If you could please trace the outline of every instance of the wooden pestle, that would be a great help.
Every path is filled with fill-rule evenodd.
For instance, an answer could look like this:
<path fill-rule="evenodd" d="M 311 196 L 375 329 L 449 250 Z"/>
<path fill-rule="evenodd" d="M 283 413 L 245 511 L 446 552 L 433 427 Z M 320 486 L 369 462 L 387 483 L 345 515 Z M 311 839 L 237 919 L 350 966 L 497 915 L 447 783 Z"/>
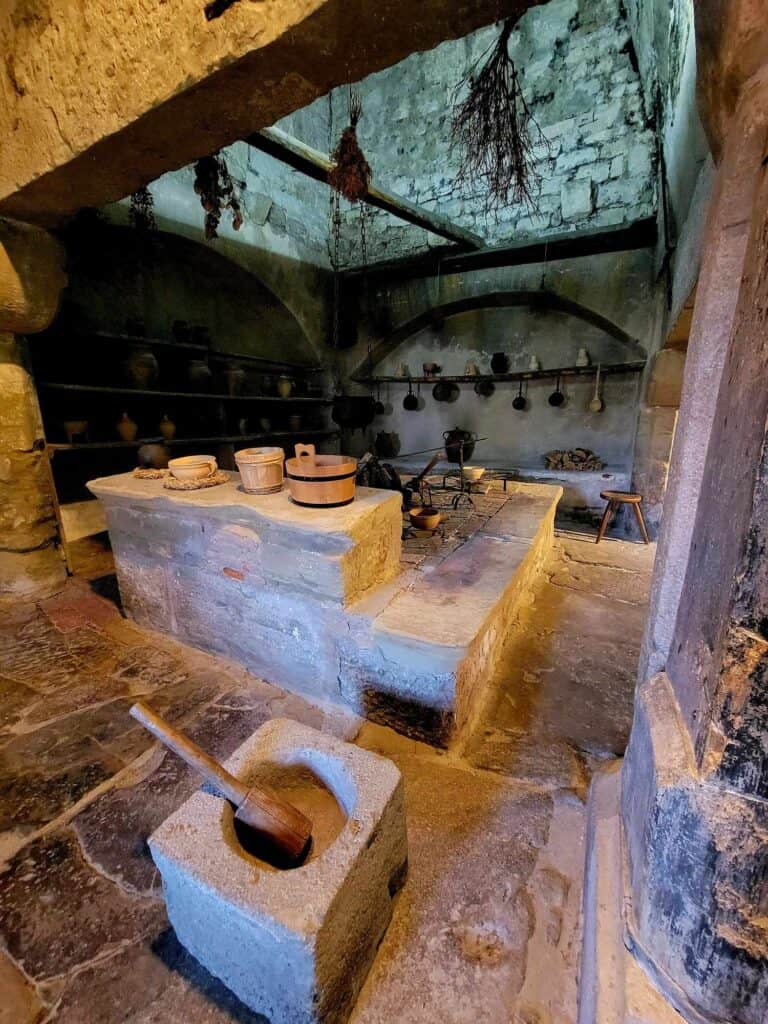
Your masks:
<path fill-rule="evenodd" d="M 275 793 L 257 786 L 250 787 L 236 778 L 185 735 L 177 730 L 141 701 L 130 708 L 130 714 L 159 740 L 201 774 L 223 797 L 236 807 L 235 818 L 265 838 L 292 864 L 298 862 L 306 851 L 311 839 L 312 823 L 303 813 Z"/>

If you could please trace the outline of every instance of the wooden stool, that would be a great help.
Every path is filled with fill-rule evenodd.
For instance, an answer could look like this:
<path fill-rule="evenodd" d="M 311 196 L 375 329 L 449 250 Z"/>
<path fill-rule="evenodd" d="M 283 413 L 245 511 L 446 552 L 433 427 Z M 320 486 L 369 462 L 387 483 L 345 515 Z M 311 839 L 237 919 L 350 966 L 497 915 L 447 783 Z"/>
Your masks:
<path fill-rule="evenodd" d="M 634 511 L 641 534 L 646 544 L 650 543 L 641 507 L 642 495 L 637 493 L 616 491 L 603 491 L 600 496 L 608 503 L 603 514 L 596 539 L 596 543 L 600 542 L 603 538 L 610 522 L 619 506 L 624 503 L 630 504 Z"/>

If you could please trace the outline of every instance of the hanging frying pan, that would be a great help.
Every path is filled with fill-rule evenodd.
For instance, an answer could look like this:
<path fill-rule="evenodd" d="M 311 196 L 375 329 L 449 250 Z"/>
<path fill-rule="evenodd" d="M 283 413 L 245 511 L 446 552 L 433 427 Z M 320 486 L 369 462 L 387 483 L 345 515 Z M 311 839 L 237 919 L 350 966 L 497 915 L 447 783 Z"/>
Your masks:
<path fill-rule="evenodd" d="M 558 373 L 555 391 L 551 393 L 548 399 L 549 404 L 554 407 L 559 407 L 564 403 L 565 397 L 563 393 L 560 389 L 560 376 Z"/>
<path fill-rule="evenodd" d="M 413 393 L 411 381 L 409 379 L 409 389 L 403 400 L 403 408 L 407 411 L 414 411 L 418 409 L 419 401 L 417 396 Z"/>
<path fill-rule="evenodd" d="M 460 392 L 458 385 L 452 382 L 440 381 L 432 388 L 432 394 L 435 400 L 440 402 L 453 403 L 458 399 Z"/>
<path fill-rule="evenodd" d="M 512 405 L 515 410 L 520 411 L 525 410 L 527 402 L 523 394 L 523 382 L 521 377 L 519 384 L 519 390 L 517 395 L 513 400 Z"/>
<path fill-rule="evenodd" d="M 374 409 L 375 415 L 379 416 L 385 414 L 385 407 L 381 400 L 380 388 L 380 384 L 377 383 L 376 388 L 376 400 Z"/>
<path fill-rule="evenodd" d="M 474 390 L 477 395 L 484 398 L 488 398 L 492 396 L 495 391 L 495 383 L 491 380 L 478 380 L 474 386 Z"/>
<path fill-rule="evenodd" d="M 595 388 L 593 397 L 589 404 L 589 409 L 591 412 L 598 413 L 602 411 L 604 407 L 604 403 L 600 394 L 600 380 L 601 364 L 598 364 L 595 379 Z"/>

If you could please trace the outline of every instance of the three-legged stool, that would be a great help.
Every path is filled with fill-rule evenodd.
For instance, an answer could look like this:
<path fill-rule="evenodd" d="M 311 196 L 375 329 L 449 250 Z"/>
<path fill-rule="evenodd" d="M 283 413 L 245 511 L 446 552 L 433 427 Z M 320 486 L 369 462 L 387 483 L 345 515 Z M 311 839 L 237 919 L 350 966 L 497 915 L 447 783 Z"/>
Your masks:
<path fill-rule="evenodd" d="M 601 541 L 615 513 L 621 504 L 626 503 L 631 505 L 634 511 L 642 537 L 646 544 L 650 543 L 641 507 L 642 495 L 632 492 L 610 491 L 603 491 L 600 495 L 607 503 L 597 534 L 596 543 Z"/>

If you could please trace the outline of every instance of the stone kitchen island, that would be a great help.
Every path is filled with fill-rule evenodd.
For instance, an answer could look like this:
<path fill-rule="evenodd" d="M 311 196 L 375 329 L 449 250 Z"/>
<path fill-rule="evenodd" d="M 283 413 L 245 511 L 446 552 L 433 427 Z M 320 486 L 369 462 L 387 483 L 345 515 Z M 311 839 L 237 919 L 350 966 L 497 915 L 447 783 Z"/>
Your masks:
<path fill-rule="evenodd" d="M 516 483 L 497 512 L 460 546 L 446 545 L 446 555 L 423 569 L 405 569 L 400 561 L 402 526 L 400 494 L 358 487 L 355 502 L 343 508 L 311 509 L 292 504 L 287 489 L 267 496 L 243 493 L 236 473 L 222 486 L 195 491 L 167 491 L 161 482 L 122 474 L 92 481 L 89 486 L 105 507 L 125 613 L 145 627 L 172 635 L 189 644 L 234 659 L 267 680 L 314 700 L 343 702 L 356 712 L 415 736 L 446 744 L 455 731 L 469 726 L 484 699 L 511 623 L 551 550 L 555 509 L 562 489 L 548 485 Z"/>

